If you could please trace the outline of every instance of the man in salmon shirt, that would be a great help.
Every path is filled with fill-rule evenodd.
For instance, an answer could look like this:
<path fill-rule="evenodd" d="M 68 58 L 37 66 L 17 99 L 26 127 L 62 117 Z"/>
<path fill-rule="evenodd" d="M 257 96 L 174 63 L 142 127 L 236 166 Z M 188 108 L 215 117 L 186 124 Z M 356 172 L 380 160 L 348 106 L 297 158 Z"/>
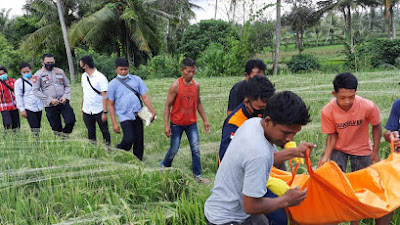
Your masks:
<path fill-rule="evenodd" d="M 324 153 L 318 164 L 318 168 L 331 159 L 336 162 L 342 171 L 346 172 L 348 159 L 351 165 L 351 171 L 356 171 L 367 167 L 373 163 L 380 161 L 379 152 L 379 146 L 382 134 L 380 115 L 380 111 L 374 102 L 356 95 L 358 84 L 356 77 L 350 73 L 343 73 L 336 76 L 333 82 L 334 90 L 332 93 L 335 98 L 325 105 L 321 112 L 321 129 L 323 134 L 328 134 Z M 377 225 L 390 224 L 391 214 L 375 220 Z M 369 135 L 369 124 L 372 125 L 373 148 L 371 142 Z M 352 221 L 351 225 L 359 224 L 360 221 Z"/>
<path fill-rule="evenodd" d="M 3 125 L 5 130 L 9 130 L 11 129 L 15 130 L 20 128 L 20 122 L 18 110 L 16 104 L 14 89 L 15 79 L 13 79 L 8 76 L 6 67 L 0 65 L 0 109 L 3 121 Z"/>
<path fill-rule="evenodd" d="M 210 130 L 210 126 L 207 120 L 205 112 L 200 99 L 200 87 L 198 83 L 193 80 L 195 73 L 195 61 L 191 59 L 183 59 L 181 66 L 181 70 L 182 76 L 173 82 L 169 89 L 169 90 L 164 110 L 164 132 L 167 137 L 171 138 L 170 147 L 163 161 L 160 162 L 161 167 L 171 167 L 174 156 L 177 154 L 180 144 L 183 130 L 187 135 L 192 153 L 192 168 L 194 177 L 199 183 L 204 184 L 209 183 L 209 180 L 201 176 L 201 169 L 199 136 L 197 126 L 197 116 L 196 112 L 198 111 L 203 120 L 205 131 L 207 134 Z"/>

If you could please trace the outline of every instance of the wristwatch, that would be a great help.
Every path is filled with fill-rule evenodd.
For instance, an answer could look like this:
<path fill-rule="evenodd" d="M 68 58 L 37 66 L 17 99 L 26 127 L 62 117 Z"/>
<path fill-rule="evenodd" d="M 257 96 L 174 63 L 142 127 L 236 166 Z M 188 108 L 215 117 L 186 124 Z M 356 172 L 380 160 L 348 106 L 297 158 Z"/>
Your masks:
<path fill-rule="evenodd" d="M 107 111 L 103 111 L 104 114 L 107 114 L 109 112 Z"/>

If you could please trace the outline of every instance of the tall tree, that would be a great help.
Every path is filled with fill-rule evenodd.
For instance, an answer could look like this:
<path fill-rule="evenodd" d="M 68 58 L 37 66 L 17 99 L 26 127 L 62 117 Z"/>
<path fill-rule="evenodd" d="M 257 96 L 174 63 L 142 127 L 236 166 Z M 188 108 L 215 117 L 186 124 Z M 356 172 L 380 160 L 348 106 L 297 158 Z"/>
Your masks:
<path fill-rule="evenodd" d="M 278 72 L 278 67 L 280 52 L 280 46 L 281 28 L 282 30 L 281 23 L 281 0 L 277 0 L 276 11 L 276 46 L 274 62 L 273 67 L 273 75 L 276 75 Z"/>
<path fill-rule="evenodd" d="M 66 51 L 69 68 L 70 78 L 71 78 L 71 82 L 74 82 L 75 75 L 73 63 L 73 60 L 70 47 L 69 48 L 69 43 L 67 33 L 67 28 L 65 22 L 62 8 L 62 4 L 59 2 L 62 0 L 57 0 L 57 7 L 59 19 L 61 25 L 64 42 L 65 47 Z"/>

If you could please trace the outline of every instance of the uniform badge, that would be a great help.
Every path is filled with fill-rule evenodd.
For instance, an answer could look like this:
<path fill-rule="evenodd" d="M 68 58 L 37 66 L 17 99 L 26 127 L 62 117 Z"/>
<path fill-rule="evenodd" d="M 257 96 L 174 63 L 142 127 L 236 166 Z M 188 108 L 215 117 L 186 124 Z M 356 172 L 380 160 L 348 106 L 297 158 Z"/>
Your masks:
<path fill-rule="evenodd" d="M 35 77 L 34 75 L 32 79 L 33 83 L 36 83 L 37 79 L 37 78 L 36 74 Z"/>
<path fill-rule="evenodd" d="M 63 81 L 63 78 L 59 78 L 59 81 L 62 85 Z"/>
<path fill-rule="evenodd" d="M 46 79 L 45 84 L 49 84 L 49 80 L 47 80 Z"/>

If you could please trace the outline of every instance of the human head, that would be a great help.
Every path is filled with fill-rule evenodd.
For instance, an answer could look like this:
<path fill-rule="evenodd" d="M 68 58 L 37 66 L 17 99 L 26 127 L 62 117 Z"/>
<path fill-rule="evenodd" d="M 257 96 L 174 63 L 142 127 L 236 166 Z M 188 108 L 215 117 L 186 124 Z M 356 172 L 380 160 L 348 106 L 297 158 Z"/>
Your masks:
<path fill-rule="evenodd" d="M 268 103 L 264 112 L 264 117 L 263 124 L 265 137 L 272 143 L 278 146 L 282 146 L 288 142 L 293 140 L 294 136 L 300 131 L 302 126 L 307 124 L 310 120 L 309 108 L 305 104 L 301 98 L 292 92 L 288 91 L 284 91 L 274 95 L 268 101 Z"/>
<path fill-rule="evenodd" d="M 276 92 L 274 86 L 268 78 L 264 76 L 255 76 L 248 81 L 245 85 L 245 90 L 244 97 L 245 95 L 244 103 L 246 108 L 251 115 L 255 117 L 256 116 L 262 117 L 265 108 L 267 104 L 268 99 Z"/>
<path fill-rule="evenodd" d="M 196 62 L 194 60 L 187 58 L 183 60 L 181 64 L 181 71 L 183 79 L 185 79 L 189 81 L 193 78 L 195 74 L 195 70 Z"/>
<path fill-rule="evenodd" d="M 42 57 L 42 65 L 49 71 L 53 70 L 53 69 L 55 65 L 55 60 L 53 55 L 49 53 L 45 53 Z"/>
<path fill-rule="evenodd" d="M 252 59 L 247 62 L 245 66 L 245 78 L 247 82 L 250 78 L 251 78 L 258 75 L 264 75 L 265 69 L 266 71 L 266 66 L 264 62 L 262 60 L 258 59 Z"/>
<path fill-rule="evenodd" d="M 94 66 L 94 62 L 93 59 L 90 55 L 87 55 L 83 56 L 80 60 L 80 67 L 83 69 L 87 69 L 87 67 L 92 68 L 93 70 Z"/>
<path fill-rule="evenodd" d="M 22 75 L 26 78 L 30 78 L 32 76 L 31 69 L 31 65 L 28 63 L 24 62 L 20 64 L 19 67 L 21 75 Z"/>
<path fill-rule="evenodd" d="M 129 73 L 129 61 L 125 58 L 117 58 L 115 62 L 115 70 L 118 75 L 122 78 L 127 76 Z"/>
<path fill-rule="evenodd" d="M 0 79 L 2 80 L 6 80 L 8 77 L 7 72 L 8 72 L 6 67 L 2 66 L 0 66 Z"/>
<path fill-rule="evenodd" d="M 352 106 L 354 102 L 358 84 L 357 78 L 352 74 L 350 73 L 342 73 L 338 75 L 335 78 L 333 82 L 334 90 L 332 93 L 335 97 L 338 105 L 341 108 L 345 111 L 348 111 Z"/>

